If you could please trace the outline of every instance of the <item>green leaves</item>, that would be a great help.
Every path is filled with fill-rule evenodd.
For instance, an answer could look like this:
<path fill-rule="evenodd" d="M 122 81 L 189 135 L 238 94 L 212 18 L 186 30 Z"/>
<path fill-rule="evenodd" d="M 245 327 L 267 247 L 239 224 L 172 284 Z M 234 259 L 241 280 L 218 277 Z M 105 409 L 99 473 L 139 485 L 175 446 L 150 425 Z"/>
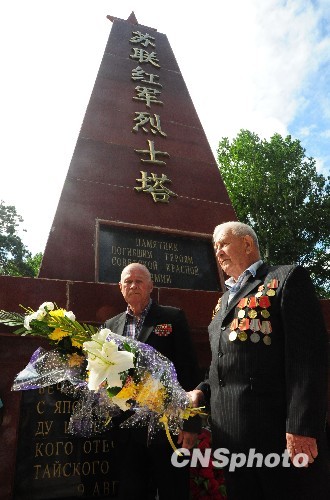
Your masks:
<path fill-rule="evenodd" d="M 309 269 L 320 297 L 330 297 L 329 223 L 330 219 L 330 178 L 317 173 L 315 159 L 305 157 L 305 151 L 298 140 L 292 140 L 291 136 L 283 137 L 279 134 L 275 134 L 268 140 L 260 139 L 258 135 L 247 130 L 241 130 L 235 139 L 230 142 L 227 137 L 220 140 L 218 151 L 219 169 L 239 220 L 252 226 L 258 235 L 261 254 L 264 260 L 272 264 L 300 263 Z"/>
<path fill-rule="evenodd" d="M 110 398 L 112 398 L 118 394 L 122 389 L 122 387 L 110 387 L 112 388 L 107 388 L 107 393 Z"/>
<path fill-rule="evenodd" d="M 16 212 L 15 206 L 5 205 L 3 201 L 0 201 L 0 275 L 23 276 L 28 276 L 32 277 L 37 276 L 41 262 L 42 254 L 40 253 L 32 256 L 18 234 L 19 227 L 23 221 L 22 217 Z"/>
<path fill-rule="evenodd" d="M 15 326 L 22 325 L 24 321 L 24 315 L 17 313 L 13 312 L 9 312 L 2 310 L 0 310 L 0 322 L 9 326 Z"/>

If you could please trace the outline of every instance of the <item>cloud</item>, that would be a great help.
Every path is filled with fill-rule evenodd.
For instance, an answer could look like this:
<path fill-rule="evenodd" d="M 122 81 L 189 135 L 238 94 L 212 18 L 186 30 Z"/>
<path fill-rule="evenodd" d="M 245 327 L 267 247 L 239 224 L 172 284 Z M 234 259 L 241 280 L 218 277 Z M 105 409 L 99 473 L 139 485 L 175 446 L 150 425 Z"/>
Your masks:
<path fill-rule="evenodd" d="M 325 138 L 330 138 L 330 129 L 326 129 L 328 130 L 324 130 L 323 133 L 322 131 L 320 135 Z"/>
<path fill-rule="evenodd" d="M 329 170 L 327 166 L 326 167 L 325 162 L 323 158 L 314 158 L 315 160 L 315 164 L 316 170 L 318 174 L 322 174 L 323 176 L 328 177 L 329 175 Z M 329 158 L 328 159 L 329 161 Z"/>
<path fill-rule="evenodd" d="M 311 125 L 302 127 L 298 130 L 297 135 L 300 137 L 308 137 L 315 131 L 316 127 L 316 125 L 314 124 Z"/>
<path fill-rule="evenodd" d="M 255 77 L 255 82 L 258 97 L 255 103 L 255 108 L 280 120 L 286 128 L 294 118 L 298 109 L 305 105 L 304 90 L 304 85 L 311 74 L 316 71 L 322 59 L 323 51 L 319 50 L 319 43 L 317 39 L 317 27 L 319 16 L 311 2 L 304 2 L 304 9 L 301 1 L 293 0 L 289 1 L 273 0 L 269 2 L 257 2 L 259 5 L 257 31 L 258 47 L 256 47 L 256 53 L 260 63 L 259 71 Z"/>

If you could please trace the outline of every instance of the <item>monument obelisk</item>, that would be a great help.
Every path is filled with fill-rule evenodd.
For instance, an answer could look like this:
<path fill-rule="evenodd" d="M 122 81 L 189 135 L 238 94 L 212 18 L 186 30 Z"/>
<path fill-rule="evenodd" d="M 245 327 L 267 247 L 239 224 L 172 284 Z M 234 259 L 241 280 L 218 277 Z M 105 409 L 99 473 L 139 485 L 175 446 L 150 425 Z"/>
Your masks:
<path fill-rule="evenodd" d="M 139 25 L 133 12 L 126 21 L 108 16 L 113 25 L 81 128 L 46 247 L 39 277 L 85 281 L 118 281 L 99 268 L 105 266 L 99 239 L 112 239 L 102 234 L 106 227 L 111 234 L 111 227 L 119 234 L 108 250 L 107 257 L 118 271 L 130 256 L 147 264 L 155 259 L 151 248 L 137 247 L 134 255 L 127 255 L 117 248 L 120 229 L 124 238 L 128 231 L 142 232 L 142 240 L 150 239 L 150 232 L 160 235 L 174 234 L 189 237 L 209 237 L 217 223 L 236 218 L 213 155 L 166 35 L 158 33 L 155 29 Z M 163 287 L 171 278 L 166 275 L 189 271 L 183 267 L 168 267 L 155 274 Z M 167 264 L 178 264 L 179 258 L 175 261 L 168 260 Z M 134 246 L 130 240 L 123 248 Z M 149 231 L 147 238 L 143 238 L 144 231 Z M 193 49 L 187 43 L 187 50 Z"/>
<path fill-rule="evenodd" d="M 60 307 L 74 311 L 78 321 L 100 325 L 108 318 L 124 310 L 125 305 L 117 284 L 123 266 L 132 261 L 142 262 L 150 269 L 155 285 L 152 297 L 162 304 L 183 308 L 187 314 L 202 373 L 209 364 L 209 352 L 207 329 L 213 309 L 222 290 L 221 277 L 216 264 L 211 237 L 215 224 L 236 218 L 204 132 L 166 36 L 149 27 L 139 25 L 133 12 L 126 21 L 108 16 L 113 24 L 67 174 L 45 251 L 39 278 L 0 276 L 0 310 L 21 312 L 19 303 L 36 310 L 45 301 L 54 301 Z M 27 493 L 30 499 L 114 498 L 117 482 L 116 468 L 111 451 L 112 445 L 110 436 L 97 436 L 90 439 L 74 437 L 66 432 L 72 401 L 54 386 L 38 390 L 12 392 L 11 387 L 16 374 L 23 369 L 38 346 L 50 347 L 36 337 L 13 335 L 9 329 L 1 324 L 0 339 L 0 396 L 4 404 L 0 444 L 0 500 L 25 500 Z"/>

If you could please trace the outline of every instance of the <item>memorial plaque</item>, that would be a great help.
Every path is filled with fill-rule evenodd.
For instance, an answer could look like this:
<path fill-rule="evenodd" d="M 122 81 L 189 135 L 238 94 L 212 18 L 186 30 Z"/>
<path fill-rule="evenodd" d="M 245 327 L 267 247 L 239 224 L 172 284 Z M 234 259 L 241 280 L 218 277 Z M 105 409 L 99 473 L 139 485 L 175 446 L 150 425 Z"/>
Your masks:
<path fill-rule="evenodd" d="M 79 498 L 89 499 L 96 498 L 102 499 L 115 498 L 118 484 L 111 431 L 103 434 L 97 434 L 90 437 L 78 437 L 67 432 L 69 419 L 75 402 L 74 398 L 62 393 L 55 385 L 37 390 L 22 391 L 21 410 L 13 500 L 43 500 L 62 499 L 69 500 Z"/>
<path fill-rule="evenodd" d="M 135 230 L 128 228 L 101 224 L 99 229 L 98 252 L 98 281 L 102 282 L 113 283 L 119 282 L 122 269 L 132 262 L 138 262 L 144 265 L 149 269 L 155 286 L 160 287 L 184 289 L 216 291 L 220 289 L 218 274 L 212 243 L 210 239 L 185 236 L 180 236 L 171 233 L 140 230 Z"/>

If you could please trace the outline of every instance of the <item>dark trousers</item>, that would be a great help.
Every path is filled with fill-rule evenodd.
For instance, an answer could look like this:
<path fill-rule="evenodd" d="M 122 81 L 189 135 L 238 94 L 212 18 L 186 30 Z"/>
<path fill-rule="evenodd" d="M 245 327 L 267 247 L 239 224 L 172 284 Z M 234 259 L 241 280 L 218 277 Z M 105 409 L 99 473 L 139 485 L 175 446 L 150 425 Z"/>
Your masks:
<path fill-rule="evenodd" d="M 273 468 L 263 467 L 245 467 L 237 468 L 231 472 L 226 468 L 224 471 L 228 500 L 330 500 L 330 465 L 327 459 L 327 455 L 321 445 L 319 449 L 319 455 L 314 462 L 307 467 L 297 468 L 291 464 L 290 467 L 284 467 L 278 466 Z"/>
<path fill-rule="evenodd" d="M 148 443 L 148 438 L 146 428 L 140 428 L 136 429 L 121 429 L 116 432 L 115 442 L 116 452 L 120 472 L 119 475 L 119 481 L 118 500 L 149 500 L 154 499 L 157 491 L 160 500 L 189 500 L 189 466 L 179 468 L 175 467 L 171 464 L 171 458 L 173 451 L 166 437 L 165 433 L 161 430 L 156 434 L 155 438 Z M 174 435 L 173 439 L 176 445 L 176 440 Z"/>

